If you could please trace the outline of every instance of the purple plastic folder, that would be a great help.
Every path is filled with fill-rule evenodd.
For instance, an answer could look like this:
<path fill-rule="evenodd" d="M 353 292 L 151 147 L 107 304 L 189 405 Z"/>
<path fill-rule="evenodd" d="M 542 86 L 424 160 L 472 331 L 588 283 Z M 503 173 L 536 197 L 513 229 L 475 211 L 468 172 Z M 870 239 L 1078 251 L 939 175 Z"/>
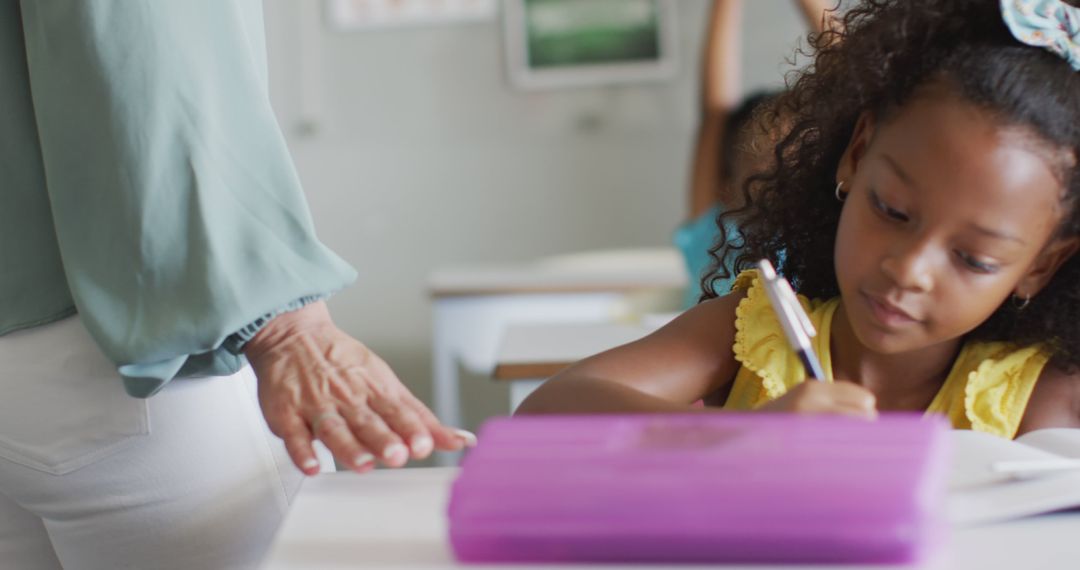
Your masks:
<path fill-rule="evenodd" d="M 539 416 L 494 419 L 482 426 L 478 446 L 469 453 L 452 488 L 449 507 L 450 540 L 458 560 L 468 562 L 909 562 L 922 560 L 944 537 L 946 528 L 943 510 L 949 457 L 948 425 L 942 418 L 902 413 L 884 414 L 875 422 L 842 417 L 751 413 L 667 415 Z"/>

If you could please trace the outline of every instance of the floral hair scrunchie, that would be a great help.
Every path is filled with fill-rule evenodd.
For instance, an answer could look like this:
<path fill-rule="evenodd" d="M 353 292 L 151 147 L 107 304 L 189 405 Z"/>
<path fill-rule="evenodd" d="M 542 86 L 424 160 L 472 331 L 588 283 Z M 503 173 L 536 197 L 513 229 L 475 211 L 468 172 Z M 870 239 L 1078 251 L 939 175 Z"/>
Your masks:
<path fill-rule="evenodd" d="M 1015 38 L 1028 45 L 1045 48 L 1066 60 L 1075 70 L 1080 71 L 1080 8 L 1068 4 L 1061 0 L 1001 0 L 1001 10 L 1004 21 Z"/>

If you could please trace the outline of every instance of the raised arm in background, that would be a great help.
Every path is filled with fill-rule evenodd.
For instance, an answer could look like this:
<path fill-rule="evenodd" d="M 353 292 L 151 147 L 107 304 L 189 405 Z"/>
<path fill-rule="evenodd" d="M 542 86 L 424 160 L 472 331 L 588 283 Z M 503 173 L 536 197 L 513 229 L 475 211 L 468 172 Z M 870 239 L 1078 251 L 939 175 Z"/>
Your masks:
<path fill-rule="evenodd" d="M 833 30 L 838 30 L 839 21 L 836 17 L 837 11 L 839 4 L 838 0 L 797 0 L 800 9 L 808 25 L 813 33 L 820 33 L 827 27 Z"/>
<path fill-rule="evenodd" d="M 740 82 L 742 53 L 741 46 L 742 0 L 714 0 L 712 7 L 702 60 L 701 115 L 691 174 L 688 219 L 695 219 L 715 204 L 721 197 L 720 182 L 723 178 L 722 167 L 718 159 L 723 143 L 725 121 L 729 112 L 738 102 L 741 90 Z"/>
<path fill-rule="evenodd" d="M 726 205 L 728 197 L 724 182 L 730 173 L 724 172 L 725 166 L 720 158 L 723 145 L 732 143 L 724 139 L 734 134 L 725 132 L 725 125 L 731 112 L 741 101 L 742 31 L 743 0 L 713 0 L 702 59 L 701 104 L 701 115 L 691 170 L 689 204 L 687 219 L 694 220 L 718 202 Z M 837 21 L 828 13 L 836 8 L 832 0 L 797 0 L 798 5 L 812 33 L 821 33 L 827 24 L 835 28 Z"/>

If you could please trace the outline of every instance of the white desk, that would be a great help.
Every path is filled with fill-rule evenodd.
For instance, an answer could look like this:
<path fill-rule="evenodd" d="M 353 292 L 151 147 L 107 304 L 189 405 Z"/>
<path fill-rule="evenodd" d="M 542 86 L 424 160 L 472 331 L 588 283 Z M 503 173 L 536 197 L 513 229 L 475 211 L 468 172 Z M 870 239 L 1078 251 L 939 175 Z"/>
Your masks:
<path fill-rule="evenodd" d="M 541 324 L 513 324 L 507 326 L 500 343 L 492 376 L 496 381 L 510 381 L 510 411 L 515 410 L 529 393 L 536 389 L 543 381 L 571 364 L 591 355 L 640 339 L 658 328 L 657 324 L 579 323 L 545 323 Z"/>
<path fill-rule="evenodd" d="M 381 470 L 363 476 L 346 472 L 322 475 L 306 482 L 295 502 L 263 565 L 266 570 L 406 569 L 412 570 L 458 568 L 448 544 L 446 508 L 449 486 L 457 470 L 453 468 Z M 948 547 L 922 569 L 991 570 L 1060 570 L 1080 567 L 1080 512 L 1039 516 L 1006 523 L 955 531 Z M 598 566 L 557 565 L 545 566 L 482 565 L 469 567 L 493 570 L 516 568 L 576 570 Z M 780 566 L 723 566 L 732 570 L 771 570 Z M 602 568 L 639 570 L 663 566 L 609 565 Z M 797 566 L 806 570 L 821 570 L 832 566 Z M 836 566 L 836 570 L 852 570 L 866 566 Z M 679 565 L 679 570 L 691 570 L 704 567 Z M 895 570 L 904 566 L 881 566 L 876 568 Z"/>
<path fill-rule="evenodd" d="M 503 329 L 510 323 L 577 322 L 611 322 L 637 312 L 674 309 L 681 300 L 681 292 L 687 281 L 683 260 L 677 250 L 669 248 L 589 252 L 553 257 L 523 264 L 449 268 L 434 272 L 429 279 L 429 291 L 433 300 L 433 376 L 434 411 L 442 421 L 450 425 L 462 425 L 458 364 L 475 373 L 490 376 L 495 366 L 496 348 Z M 440 461 L 445 464 L 453 460 L 452 456 L 440 455 Z"/>

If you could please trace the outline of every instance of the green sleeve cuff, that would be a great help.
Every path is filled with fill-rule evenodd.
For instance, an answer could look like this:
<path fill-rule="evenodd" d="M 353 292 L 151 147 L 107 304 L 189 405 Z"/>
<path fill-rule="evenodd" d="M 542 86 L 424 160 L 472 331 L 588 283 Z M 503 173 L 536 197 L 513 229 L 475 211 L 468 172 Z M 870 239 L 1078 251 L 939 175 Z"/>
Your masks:
<path fill-rule="evenodd" d="M 294 311 L 315 302 L 323 300 L 329 296 L 320 294 L 301 297 L 274 311 L 264 314 L 227 337 L 223 343 L 222 347 L 232 354 L 238 355 L 242 354 L 243 349 L 248 342 L 274 318 L 282 314 Z"/>

